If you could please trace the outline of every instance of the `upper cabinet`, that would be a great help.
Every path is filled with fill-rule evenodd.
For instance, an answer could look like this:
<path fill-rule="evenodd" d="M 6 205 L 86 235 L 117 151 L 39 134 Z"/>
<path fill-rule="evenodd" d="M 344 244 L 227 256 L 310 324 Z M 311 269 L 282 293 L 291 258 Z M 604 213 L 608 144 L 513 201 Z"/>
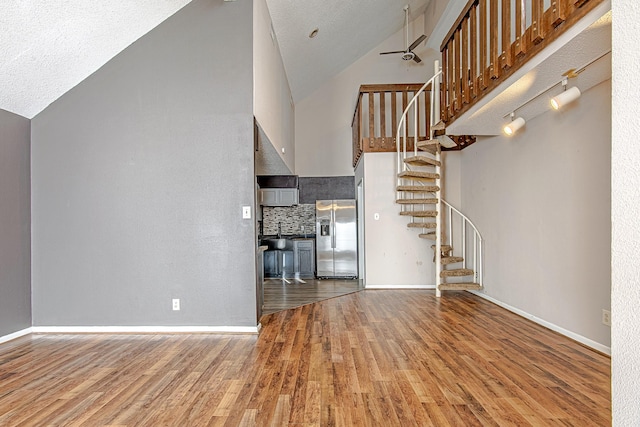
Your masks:
<path fill-rule="evenodd" d="M 298 188 L 264 188 L 259 190 L 259 204 L 263 206 L 292 206 L 298 204 Z"/>

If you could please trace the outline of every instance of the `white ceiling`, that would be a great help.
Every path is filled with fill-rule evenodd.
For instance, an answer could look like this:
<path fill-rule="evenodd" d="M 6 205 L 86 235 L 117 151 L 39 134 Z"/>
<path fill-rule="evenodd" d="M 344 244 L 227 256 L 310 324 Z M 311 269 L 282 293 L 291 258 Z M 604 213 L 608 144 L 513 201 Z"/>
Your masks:
<path fill-rule="evenodd" d="M 0 108 L 29 118 L 33 117 L 47 106 L 87 77 L 136 40 L 187 4 L 191 0 L 137 0 L 133 1 L 111 0 L 100 1 L 78 0 L 1 0 L 0 5 L 0 98 Z"/>
<path fill-rule="evenodd" d="M 409 4 L 410 21 L 421 15 L 432 0 L 267 0 L 275 32 L 281 51 L 294 102 L 301 100 L 322 84 L 402 28 L 404 24 L 404 5 Z M 317 27 L 319 31 L 313 40 L 307 36 Z M 399 51 L 406 46 L 398 46 Z"/>

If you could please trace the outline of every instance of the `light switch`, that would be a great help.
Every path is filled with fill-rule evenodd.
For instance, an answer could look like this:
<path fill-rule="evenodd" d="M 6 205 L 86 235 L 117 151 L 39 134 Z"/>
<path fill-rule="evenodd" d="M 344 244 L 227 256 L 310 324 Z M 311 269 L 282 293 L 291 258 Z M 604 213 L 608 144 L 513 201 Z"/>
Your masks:
<path fill-rule="evenodd" d="M 243 206 L 242 211 L 243 220 L 244 219 L 250 219 L 251 217 L 251 207 L 249 206 Z"/>

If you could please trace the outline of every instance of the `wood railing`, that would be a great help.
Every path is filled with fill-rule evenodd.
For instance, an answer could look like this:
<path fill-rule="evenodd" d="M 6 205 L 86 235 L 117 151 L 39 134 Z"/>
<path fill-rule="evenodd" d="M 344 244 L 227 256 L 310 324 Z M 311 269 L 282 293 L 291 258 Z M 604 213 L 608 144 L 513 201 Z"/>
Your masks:
<path fill-rule="evenodd" d="M 366 152 L 396 152 L 396 132 L 398 128 L 398 123 L 409 102 L 424 84 L 419 82 L 418 84 L 395 84 L 361 85 L 352 122 L 353 160 L 353 166 L 356 166 L 362 154 Z M 412 117 L 404 136 L 407 141 L 407 145 L 412 151 L 416 135 L 414 129 L 418 129 L 418 140 L 427 139 L 430 131 L 430 105 L 429 96 L 431 87 L 428 87 L 426 91 L 420 96 L 418 104 L 418 114 Z M 414 121 L 417 116 L 417 128 Z"/>
<path fill-rule="evenodd" d="M 441 114 L 444 122 L 449 123 L 457 118 L 493 89 L 505 80 L 519 68 L 604 0 L 470 0 L 441 45 L 443 77 L 441 88 Z"/>

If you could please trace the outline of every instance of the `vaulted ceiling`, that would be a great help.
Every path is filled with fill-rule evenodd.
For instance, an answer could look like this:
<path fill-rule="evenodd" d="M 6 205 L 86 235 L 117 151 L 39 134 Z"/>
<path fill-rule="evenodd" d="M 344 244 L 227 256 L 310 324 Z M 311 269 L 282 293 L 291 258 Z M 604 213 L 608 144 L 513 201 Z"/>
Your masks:
<path fill-rule="evenodd" d="M 111 0 L 98 1 L 76 0 L 3 0 L 0 6 L 0 108 L 31 118 L 98 69 L 125 48 L 192 0 L 137 0 L 133 1 Z M 403 27 L 404 19 L 403 5 L 409 3 L 412 18 L 420 15 L 430 0 L 306 0 L 267 0 L 273 19 L 274 32 L 280 44 L 285 66 L 295 101 L 300 99 Z M 314 28 L 318 28 L 318 35 L 313 40 L 307 36 Z"/>
<path fill-rule="evenodd" d="M 294 101 L 298 101 L 308 95 L 321 84 L 341 71 L 356 60 L 402 28 L 404 23 L 404 6 L 409 4 L 410 21 L 423 14 L 430 0 L 280 0 L 267 0 L 268 5 L 291 88 Z M 308 37 L 314 29 L 318 29 L 317 35 L 312 38 Z M 397 48 L 404 49 L 405 45 Z"/>
<path fill-rule="evenodd" d="M 91 74 L 132 43 L 190 2 L 192 0 L 139 0 L 133 1 L 111 0 L 97 1 L 75 0 L 4 0 L 0 5 L 0 108 L 31 118 Z M 440 41 L 462 9 L 466 0 L 266 0 L 273 22 L 273 33 L 278 40 L 294 100 L 299 101 L 392 35 L 404 27 L 403 7 L 409 3 L 411 21 L 422 14 L 432 1 L 447 7 L 427 44 L 437 49 Z M 533 102 L 526 101 L 559 80 L 562 72 L 572 67 L 577 68 L 610 50 L 610 17 L 587 28 L 589 23 L 568 36 L 564 47 L 548 59 L 541 60 L 520 72 L 498 89 L 494 96 L 470 110 L 447 130 L 449 134 L 498 134 L 508 112 L 520 108 L 533 117 L 546 109 L 543 97 Z M 610 76 L 610 59 L 606 58 L 581 76 L 580 87 L 585 90 Z M 606 1 L 600 9 L 610 11 L 610 2 Z M 309 34 L 317 28 L 317 37 L 310 38 Z"/>

